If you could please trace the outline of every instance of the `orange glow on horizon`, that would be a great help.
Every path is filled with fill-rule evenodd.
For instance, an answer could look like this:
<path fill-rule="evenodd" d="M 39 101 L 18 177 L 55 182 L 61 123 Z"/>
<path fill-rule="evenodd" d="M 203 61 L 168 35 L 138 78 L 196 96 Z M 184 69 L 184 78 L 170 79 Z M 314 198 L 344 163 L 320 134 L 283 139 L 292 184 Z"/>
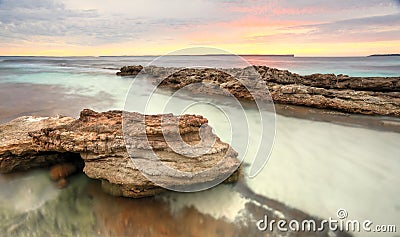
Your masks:
<path fill-rule="evenodd" d="M 50 47 L 42 46 L 38 44 L 31 43 L 12 47 L 6 47 L 0 46 L 0 55 L 5 56 L 117 56 L 130 55 L 134 56 L 149 55 L 161 55 L 181 49 L 190 47 L 201 46 L 219 48 L 237 54 L 293 54 L 296 56 L 364 56 L 377 53 L 390 53 L 397 52 L 400 44 L 400 40 L 396 41 L 365 42 L 357 43 L 302 43 L 294 44 L 276 43 L 237 43 L 231 44 L 223 43 L 212 45 L 207 45 L 175 44 L 155 45 L 131 43 L 115 44 L 99 46 L 92 46 L 56 45 Z"/>

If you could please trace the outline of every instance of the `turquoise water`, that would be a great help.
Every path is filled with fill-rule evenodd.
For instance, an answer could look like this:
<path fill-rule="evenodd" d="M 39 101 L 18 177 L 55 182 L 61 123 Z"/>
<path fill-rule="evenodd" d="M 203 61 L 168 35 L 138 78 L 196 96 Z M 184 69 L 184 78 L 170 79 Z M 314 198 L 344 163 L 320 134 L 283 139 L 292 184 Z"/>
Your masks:
<path fill-rule="evenodd" d="M 276 137 L 269 162 L 255 178 L 246 178 L 245 182 L 251 190 L 260 195 L 274 199 L 310 214 L 323 218 L 336 217 L 336 211 L 341 208 L 345 208 L 352 219 L 370 220 L 377 224 L 396 224 L 400 228 L 400 143 L 400 134 L 299 119 L 276 115 Z M 152 62 L 155 57 L 46 58 L 38 57 L 0 57 L 0 116 L 4 121 L 19 116 L 23 111 L 47 117 L 59 113 L 76 116 L 81 109 L 88 107 L 98 110 L 123 109 L 132 78 L 115 77 L 116 69 L 124 65 L 145 64 Z M 9 225 L 1 227 L 9 231 L 11 223 L 20 221 L 23 216 L 29 215 L 36 228 L 40 229 L 38 216 L 46 213 L 59 220 L 65 231 L 71 231 L 75 228 L 89 235 L 95 235 L 96 226 L 89 230 L 67 221 L 68 217 L 77 218 L 78 213 L 85 213 L 83 222 L 87 226 L 95 226 L 94 216 L 90 214 L 92 202 L 89 195 L 74 185 L 62 191 L 53 188 L 46 177 L 46 173 L 38 171 L 22 177 L 0 177 L 0 215 Z M 319 73 L 340 73 L 355 76 L 400 76 L 400 57 L 358 58 L 305 58 L 249 56 L 245 58 L 252 64 L 260 64 L 285 69 L 302 74 Z M 242 218 L 249 218 L 250 214 L 246 213 L 246 204 L 253 202 L 228 185 L 223 185 L 209 191 L 190 194 L 168 193 L 161 197 L 172 213 L 182 212 L 182 208 L 192 207 L 202 214 L 233 223 Z M 221 67 L 244 66 L 228 56 L 174 56 L 163 62 L 162 66 L 191 66 L 200 65 L 206 62 L 214 62 Z M 217 109 L 203 105 L 189 108 L 190 113 L 204 114 L 208 118 L 216 133 L 225 141 L 230 142 L 233 137 L 225 119 Z M 246 123 L 236 125 L 243 132 L 235 135 L 239 137 L 246 137 L 249 131 L 251 143 L 257 143 L 257 116 L 252 108 L 245 108 L 250 124 L 256 124 L 248 128 Z M 152 86 L 144 82 L 133 89 L 132 100 L 142 103 L 146 101 L 146 92 Z M 57 213 L 47 211 L 54 206 L 61 208 L 63 201 L 79 207 L 75 212 L 68 212 L 57 217 Z M 154 98 L 157 104 L 149 108 L 154 113 L 160 112 L 161 102 L 168 98 L 170 94 L 156 94 Z M 239 113 L 240 109 L 223 99 L 214 99 L 213 103 L 220 103 L 222 108 L 229 108 L 233 113 Z M 177 98 L 173 103 L 180 105 L 195 102 L 195 98 L 187 96 Z M 255 147 L 250 147 L 245 158 L 246 164 L 250 164 Z M 396 236 L 392 234 L 356 233 L 357 236 Z M 83 176 L 72 183 L 83 184 L 88 182 Z M 31 187 L 29 194 L 26 187 Z M 43 232 L 37 231 L 39 237 Z"/>
<path fill-rule="evenodd" d="M 248 63 L 258 65 L 265 65 L 282 69 L 286 69 L 301 74 L 324 73 L 346 74 L 352 76 L 398 76 L 400 72 L 400 57 L 278 57 L 256 56 L 242 56 Z M 100 73 L 110 73 L 109 69 L 118 68 L 127 65 L 146 65 L 154 61 L 157 57 L 146 56 L 128 57 L 0 57 L 2 76 L 6 73 L 16 69 L 18 72 L 43 71 L 52 72 L 50 71 L 82 72 L 99 74 Z M 200 66 L 202 62 L 213 63 L 223 68 L 232 66 L 237 67 L 241 67 L 246 66 L 246 63 L 238 61 L 235 56 L 168 56 L 168 60 L 159 61 L 154 64 L 158 66 Z"/>

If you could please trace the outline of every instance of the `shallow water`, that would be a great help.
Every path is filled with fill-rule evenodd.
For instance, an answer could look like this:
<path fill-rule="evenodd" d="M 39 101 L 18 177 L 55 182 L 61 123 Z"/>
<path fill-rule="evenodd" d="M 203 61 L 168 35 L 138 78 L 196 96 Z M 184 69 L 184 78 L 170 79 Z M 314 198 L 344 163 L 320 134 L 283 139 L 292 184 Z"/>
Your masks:
<path fill-rule="evenodd" d="M 275 123 L 270 112 L 262 111 L 269 120 L 271 125 L 276 124 L 276 138 L 269 162 L 255 178 L 246 178 L 245 182 L 254 193 L 276 200 L 320 218 L 336 217 L 337 209 L 346 208 L 351 219 L 370 220 L 377 224 L 400 224 L 400 145 L 400 134 L 286 117 L 277 115 Z M 184 217 L 191 217 L 184 223 L 199 226 L 202 220 L 210 228 L 201 234 L 219 233 L 216 226 L 225 226 L 221 230 L 228 235 L 238 231 L 234 228 L 248 222 L 242 220 L 255 218 L 247 208 L 254 201 L 231 185 L 222 185 L 205 192 L 186 194 L 169 192 L 157 198 L 144 201 L 117 199 L 101 194 L 97 183 L 80 176 L 71 181 L 71 185 L 65 190 L 55 189 L 44 171 L 34 171 L 26 175 L 0 176 L 0 215 L 4 221 L 1 232 L 17 236 L 28 235 L 31 230 L 37 236 L 42 236 L 46 228 L 53 231 L 65 231 L 73 236 L 76 230 L 84 235 L 117 236 L 143 233 L 122 231 L 123 225 L 107 217 L 112 214 L 124 220 L 134 220 L 138 223 L 141 216 L 165 223 L 164 228 L 173 225 L 177 232 L 168 232 L 170 236 L 183 235 L 191 230 L 179 227 L 178 223 L 184 221 Z M 155 57 L 60 58 L 42 58 L 0 57 L 0 121 L 4 122 L 26 113 L 45 116 L 61 113 L 66 115 L 77 116 L 80 110 L 87 107 L 98 110 L 123 109 L 132 78 L 115 77 L 116 68 L 124 65 L 145 64 L 152 61 Z M 301 58 L 248 56 L 250 63 L 261 64 L 286 69 L 303 74 L 318 72 L 348 74 L 354 76 L 400 76 L 400 61 L 398 57 L 388 58 Z M 251 106 L 244 108 L 249 123 L 234 123 L 236 130 L 231 130 L 227 123 L 227 119 L 221 111 L 203 103 L 185 109 L 189 113 L 202 114 L 208 118 L 216 133 L 226 142 L 235 141 L 234 147 L 247 142 L 247 133 L 250 133 L 250 145 L 245 161 L 247 165 L 251 163 L 259 137 L 257 113 Z M 164 108 L 163 104 L 170 96 L 169 92 L 155 93 L 147 112 L 172 112 L 200 99 L 185 95 L 173 99 L 172 106 Z M 176 66 L 200 64 L 202 60 L 214 60 L 220 65 L 229 67 L 237 61 L 229 62 L 229 56 L 209 56 L 193 57 L 173 56 L 165 66 Z M 147 100 L 146 91 L 152 89 L 150 84 L 143 82 L 134 84 L 129 98 L 140 105 Z M 231 116 L 238 117 L 242 110 L 227 99 L 208 98 L 212 103 L 217 104 L 223 109 L 231 111 Z M 274 127 L 267 127 L 264 131 L 269 137 L 266 147 L 272 146 Z M 120 212 L 127 207 L 136 208 L 140 214 L 136 215 Z M 115 210 L 105 208 L 110 199 L 119 201 Z M 46 215 L 50 223 L 40 226 L 41 215 Z M 156 215 L 161 208 L 164 216 L 172 220 L 167 222 Z M 145 231 L 164 231 L 153 226 Z M 70 206 L 74 208 L 70 211 L 56 211 Z M 371 236 L 396 236 L 382 233 Z M 256 230 L 256 226 L 246 229 L 247 233 L 252 229 Z M 22 221 L 28 215 L 30 222 Z M 369 236 L 365 232 L 356 235 Z M 26 224 L 32 227 L 22 228 Z M 143 223 L 151 226 L 149 221 Z"/>

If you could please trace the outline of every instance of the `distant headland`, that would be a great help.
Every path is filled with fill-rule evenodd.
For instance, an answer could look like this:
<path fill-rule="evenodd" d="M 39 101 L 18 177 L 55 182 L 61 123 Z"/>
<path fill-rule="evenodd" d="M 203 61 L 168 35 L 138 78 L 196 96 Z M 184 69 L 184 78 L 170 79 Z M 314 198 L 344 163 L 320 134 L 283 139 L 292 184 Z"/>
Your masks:
<path fill-rule="evenodd" d="M 375 54 L 367 56 L 368 57 L 387 57 L 396 56 L 400 56 L 400 54 Z"/>

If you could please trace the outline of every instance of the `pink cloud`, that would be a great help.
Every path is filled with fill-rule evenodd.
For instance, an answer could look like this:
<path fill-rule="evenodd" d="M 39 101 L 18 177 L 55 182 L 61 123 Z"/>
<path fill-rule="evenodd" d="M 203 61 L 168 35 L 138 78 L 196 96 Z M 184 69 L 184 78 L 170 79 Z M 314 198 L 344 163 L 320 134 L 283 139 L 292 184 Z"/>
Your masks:
<path fill-rule="evenodd" d="M 314 21 L 300 20 L 289 20 L 277 19 L 273 17 L 267 16 L 252 16 L 244 16 L 234 20 L 226 22 L 217 22 L 208 26 L 211 27 L 222 27 L 221 29 L 235 28 L 239 29 L 240 28 L 272 28 L 293 27 L 303 25 L 315 24 L 319 22 Z"/>
<path fill-rule="evenodd" d="M 227 5 L 227 10 L 231 12 L 243 13 L 256 14 L 258 15 L 265 14 L 271 9 L 272 9 L 274 4 L 271 2 L 272 3 L 262 5 L 260 6 L 240 6 L 235 4 L 229 3 L 225 4 Z"/>
<path fill-rule="evenodd" d="M 276 8 L 272 10 L 272 13 L 275 15 L 298 15 L 313 14 L 322 12 L 326 11 L 326 9 L 319 7 L 307 7 L 305 8 Z"/>
<path fill-rule="evenodd" d="M 277 16 L 286 15 L 296 15 L 313 14 L 328 11 L 330 10 L 328 8 L 312 6 L 296 7 L 297 8 L 280 6 L 279 1 L 274 1 L 270 1 L 269 3 L 261 5 L 254 5 L 250 6 L 246 5 L 240 5 L 233 3 L 225 3 L 226 7 L 227 7 L 228 11 L 232 12 L 241 13 L 245 13 L 253 15 L 266 15 L 268 14 Z"/>

